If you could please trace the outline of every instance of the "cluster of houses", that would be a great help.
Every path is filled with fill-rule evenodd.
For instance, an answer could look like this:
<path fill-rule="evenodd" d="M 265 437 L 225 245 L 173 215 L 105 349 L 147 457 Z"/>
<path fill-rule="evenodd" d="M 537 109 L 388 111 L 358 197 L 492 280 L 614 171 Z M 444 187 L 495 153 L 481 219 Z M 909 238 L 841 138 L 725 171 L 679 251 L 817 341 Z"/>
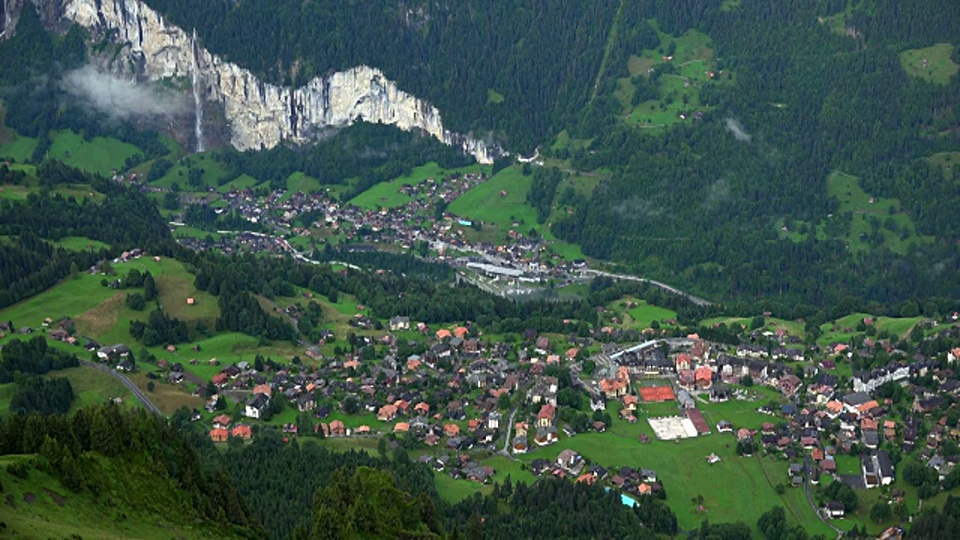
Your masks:
<path fill-rule="evenodd" d="M 180 194 L 183 204 L 212 205 L 220 200 L 224 203 L 213 209 L 216 214 L 236 213 L 244 219 L 287 235 L 309 236 L 312 229 L 325 228 L 340 236 L 348 243 L 361 245 L 373 243 L 397 245 L 404 249 L 412 249 L 424 241 L 440 253 L 441 260 L 448 260 L 445 254 L 452 251 L 473 255 L 447 261 L 458 267 L 470 267 L 478 273 L 497 278 L 539 281 L 548 277 L 566 278 L 575 271 L 587 267 L 583 259 L 574 263 L 557 260 L 549 265 L 540 261 L 543 240 L 518 232 L 524 225 L 516 222 L 513 230 L 507 231 L 510 242 L 505 245 L 471 242 L 462 228 L 476 226 L 468 219 L 445 212 L 436 220 L 437 201 L 451 202 L 470 189 L 487 180 L 484 173 L 453 174 L 443 179 L 430 178 L 418 184 L 398 184 L 397 191 L 410 199 L 402 205 L 374 210 L 339 202 L 327 192 L 293 193 L 277 190 L 261 197 L 248 189 L 234 189 L 222 194 L 212 190 L 206 194 L 186 193 Z M 214 238 L 179 237 L 178 241 L 186 247 L 196 250 L 218 250 L 228 254 L 241 251 L 299 256 L 284 238 L 258 232 L 243 231 Z M 317 216 L 307 228 L 293 225 L 303 215 Z"/>

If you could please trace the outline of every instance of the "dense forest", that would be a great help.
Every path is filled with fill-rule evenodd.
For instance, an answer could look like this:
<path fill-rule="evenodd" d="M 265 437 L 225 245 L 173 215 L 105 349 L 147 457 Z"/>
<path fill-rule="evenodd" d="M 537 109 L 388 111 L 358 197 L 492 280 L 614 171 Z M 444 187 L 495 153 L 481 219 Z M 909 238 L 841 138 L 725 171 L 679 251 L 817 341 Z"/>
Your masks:
<path fill-rule="evenodd" d="M 43 375 L 49 372 L 79 365 L 79 361 L 76 356 L 49 346 L 44 336 L 38 336 L 26 341 L 14 339 L 5 344 L 0 353 L 0 383 L 7 383 L 14 380 L 16 374 Z"/>
<path fill-rule="evenodd" d="M 75 395 L 69 379 L 56 377 L 48 379 L 37 377 L 29 377 L 20 381 L 10 401 L 10 412 L 14 414 L 25 415 L 32 413 L 38 413 L 42 415 L 61 414 L 67 413 L 74 399 Z"/>
<path fill-rule="evenodd" d="M 956 296 L 960 290 L 956 269 L 959 220 L 946 207 L 956 204 L 956 193 L 938 169 L 922 159 L 936 152 L 957 148 L 957 112 L 951 105 L 960 95 L 960 79 L 954 76 L 946 87 L 907 76 L 896 57 L 898 48 L 958 40 L 946 28 L 960 24 L 960 9 L 937 2 L 877 2 L 872 17 L 861 10 L 846 23 L 866 32 L 866 43 L 838 34 L 817 19 L 841 12 L 846 2 L 775 3 L 744 0 L 735 11 L 718 10 L 713 2 L 696 2 L 704 9 L 683 11 L 692 2 L 648 3 L 647 16 L 656 17 L 664 29 L 677 32 L 696 27 L 712 37 L 723 67 L 736 73 L 736 85 L 712 87 L 711 108 L 700 123 L 678 125 L 655 138 L 609 117 L 588 134 L 598 136 L 589 152 L 573 152 L 579 167 L 615 166 L 613 177 L 578 204 L 575 215 L 555 225 L 554 234 L 581 243 L 586 254 L 621 261 L 637 273 L 666 276 L 717 297 L 761 297 L 829 306 L 850 295 L 889 303 L 941 294 Z M 861 186 L 871 194 L 899 199 L 920 233 L 937 239 L 931 243 L 914 242 L 906 253 L 895 253 L 881 245 L 856 254 L 836 235 L 807 234 L 803 241 L 781 240 L 776 222 L 809 222 L 812 228 L 850 225 L 850 215 L 827 217 L 838 211 L 837 200 L 827 195 L 826 175 L 838 169 L 861 177 Z M 909 36 L 890 32 L 894 12 L 900 26 L 910 26 Z M 729 119 L 736 119 L 743 130 L 738 139 L 729 132 Z M 871 31 L 879 25 L 888 25 L 884 31 Z"/>

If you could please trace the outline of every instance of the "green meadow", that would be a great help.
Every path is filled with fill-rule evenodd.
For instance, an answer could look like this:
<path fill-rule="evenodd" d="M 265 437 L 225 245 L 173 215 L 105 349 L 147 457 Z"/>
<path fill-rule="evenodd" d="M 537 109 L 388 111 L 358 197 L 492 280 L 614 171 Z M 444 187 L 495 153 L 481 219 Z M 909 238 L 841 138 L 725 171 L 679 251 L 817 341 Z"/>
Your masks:
<path fill-rule="evenodd" d="M 65 237 L 53 243 L 59 246 L 72 251 L 85 251 L 89 250 L 98 251 L 102 249 L 108 249 L 109 245 L 100 241 L 84 237 Z"/>
<path fill-rule="evenodd" d="M 457 171 L 464 174 L 478 172 L 482 170 L 489 171 L 489 166 L 473 165 L 461 168 L 448 170 L 441 167 L 435 162 L 430 162 L 413 168 L 409 174 L 394 179 L 387 182 L 382 182 L 361 193 L 349 201 L 350 204 L 369 210 L 380 208 L 396 208 L 404 205 L 414 200 L 414 198 L 399 192 L 401 188 L 405 183 L 413 186 L 421 184 L 431 178 L 438 182 Z"/>
<path fill-rule="evenodd" d="M 700 103 L 700 88 L 709 84 L 717 84 L 730 78 L 729 73 L 720 74 L 715 67 L 712 41 L 709 36 L 696 30 L 691 30 L 677 37 L 658 31 L 661 42 L 657 49 L 646 49 L 639 55 L 631 55 L 627 62 L 629 77 L 618 79 L 614 96 L 622 105 L 624 118 L 627 122 L 654 132 L 680 122 L 690 122 L 695 111 L 708 109 Z M 635 104 L 636 77 L 650 78 L 651 71 L 659 68 L 670 72 L 662 72 L 657 79 L 657 97 Z M 669 53 L 671 46 L 675 48 L 673 54 Z M 649 22 L 656 28 L 655 21 Z"/>
<path fill-rule="evenodd" d="M 177 183 L 183 191 L 206 189 L 211 187 L 217 188 L 226 174 L 223 164 L 216 160 L 216 153 L 206 152 L 184 157 L 175 163 L 165 175 L 150 185 L 157 187 L 170 188 L 173 183 Z M 202 171 L 202 181 L 200 186 L 194 187 L 189 184 L 189 174 L 193 168 Z"/>
<path fill-rule="evenodd" d="M 929 47 L 917 49 L 906 50 L 898 54 L 901 65 L 908 75 L 920 78 L 939 85 L 947 85 L 952 77 L 958 72 L 958 66 L 952 59 L 953 45 L 948 43 L 940 43 Z"/>
<path fill-rule="evenodd" d="M 33 138 L 15 135 L 10 135 L 7 141 L 0 144 L 0 158 L 5 159 L 10 159 L 21 163 L 30 159 L 38 143 L 37 139 Z"/>
<path fill-rule="evenodd" d="M 112 170 L 121 170 L 124 166 L 126 159 L 142 152 L 135 146 L 112 138 L 96 137 L 90 140 L 85 140 L 81 134 L 68 130 L 63 130 L 52 133 L 52 143 L 47 153 L 47 157 L 60 160 L 69 165 L 85 171 L 109 176 Z"/>
<path fill-rule="evenodd" d="M 858 177 L 838 171 L 828 174 L 826 185 L 828 195 L 839 201 L 840 207 L 837 213 L 831 216 L 825 216 L 826 221 L 819 224 L 815 229 L 810 223 L 802 221 L 793 221 L 785 231 L 786 223 L 781 219 L 776 225 L 780 237 L 797 242 L 803 241 L 811 234 L 816 234 L 818 239 L 825 239 L 831 235 L 839 236 L 849 247 L 852 251 L 863 252 L 869 251 L 875 245 L 882 246 L 904 256 L 909 250 L 911 245 L 918 242 L 932 242 L 932 237 L 919 235 L 911 217 L 903 209 L 899 200 L 870 195 L 861 188 Z M 849 228 L 835 226 L 834 221 L 847 219 L 848 213 L 851 220 Z M 873 221 L 877 223 L 875 238 Z"/>

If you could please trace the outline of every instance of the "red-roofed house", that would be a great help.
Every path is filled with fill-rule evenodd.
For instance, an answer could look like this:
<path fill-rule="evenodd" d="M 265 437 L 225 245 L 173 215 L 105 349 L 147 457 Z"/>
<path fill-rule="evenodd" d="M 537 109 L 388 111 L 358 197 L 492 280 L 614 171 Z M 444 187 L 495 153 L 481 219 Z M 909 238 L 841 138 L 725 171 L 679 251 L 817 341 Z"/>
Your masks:
<path fill-rule="evenodd" d="M 329 425 L 330 437 L 346 436 L 346 428 L 343 422 L 339 420 L 332 420 Z"/>
<path fill-rule="evenodd" d="M 213 442 L 224 442 L 228 439 L 229 435 L 228 430 L 221 428 L 216 428 L 211 430 L 209 434 L 210 437 Z"/>
<path fill-rule="evenodd" d="M 383 405 L 378 411 L 377 418 L 380 421 L 386 421 L 384 422 L 392 421 L 396 417 L 397 413 L 397 407 L 393 405 Z"/>
<path fill-rule="evenodd" d="M 242 424 L 235 426 L 231 432 L 231 436 L 238 438 L 245 439 L 249 439 L 252 437 L 252 433 L 251 426 Z"/>
<path fill-rule="evenodd" d="M 705 389 L 709 388 L 712 384 L 712 379 L 713 373 L 710 367 L 702 366 L 697 368 L 695 372 L 695 377 L 696 383 L 700 388 Z"/>
<path fill-rule="evenodd" d="M 548 427 L 553 425 L 556 412 L 556 407 L 549 404 L 543 404 L 540 409 L 537 416 L 537 427 Z"/>

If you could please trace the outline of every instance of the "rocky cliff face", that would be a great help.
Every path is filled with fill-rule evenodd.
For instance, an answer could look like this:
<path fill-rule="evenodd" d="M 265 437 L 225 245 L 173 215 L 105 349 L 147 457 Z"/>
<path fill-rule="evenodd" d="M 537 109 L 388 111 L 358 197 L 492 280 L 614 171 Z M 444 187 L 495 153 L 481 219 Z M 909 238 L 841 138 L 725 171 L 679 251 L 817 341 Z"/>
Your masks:
<path fill-rule="evenodd" d="M 446 144 L 458 146 L 482 163 L 491 163 L 501 152 L 497 146 L 468 136 L 451 132 L 444 128 L 439 111 L 428 103 L 401 90 L 379 70 L 364 65 L 313 80 L 301 88 L 293 89 L 266 83 L 249 71 L 222 59 L 196 44 L 190 33 L 165 21 L 161 15 L 139 0 L 59 0 L 61 19 L 79 24 L 96 36 L 108 36 L 123 47 L 114 69 L 133 70 L 142 78 L 153 80 L 173 78 L 191 81 L 195 71 L 201 97 L 220 106 L 230 126 L 231 143 L 239 150 L 271 148 L 283 140 L 305 143 L 320 128 L 346 126 L 359 121 L 392 125 L 404 130 L 422 130 Z M 33 0 L 46 5 L 44 0 Z"/>

